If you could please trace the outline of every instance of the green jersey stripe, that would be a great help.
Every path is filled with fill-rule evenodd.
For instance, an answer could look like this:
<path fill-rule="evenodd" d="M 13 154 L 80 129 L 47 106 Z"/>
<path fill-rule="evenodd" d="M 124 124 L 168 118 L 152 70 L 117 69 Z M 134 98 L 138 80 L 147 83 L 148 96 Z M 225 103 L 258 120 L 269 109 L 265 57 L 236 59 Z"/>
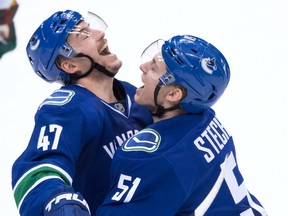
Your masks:
<path fill-rule="evenodd" d="M 16 184 L 13 191 L 17 207 L 19 207 L 20 201 L 24 199 L 24 198 L 28 193 L 30 191 L 39 184 L 45 180 L 53 178 L 59 178 L 63 181 L 68 185 L 72 185 L 72 180 L 70 176 L 62 169 L 61 168 L 51 164 L 43 164 L 27 171 Z"/>

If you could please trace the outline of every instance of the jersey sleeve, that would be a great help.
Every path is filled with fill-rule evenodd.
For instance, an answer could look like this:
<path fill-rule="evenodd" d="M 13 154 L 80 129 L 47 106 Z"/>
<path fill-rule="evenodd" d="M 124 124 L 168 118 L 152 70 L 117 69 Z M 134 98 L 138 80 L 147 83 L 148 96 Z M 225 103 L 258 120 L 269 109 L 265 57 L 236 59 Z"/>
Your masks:
<path fill-rule="evenodd" d="M 97 211 L 97 216 L 120 215 L 154 216 L 165 215 L 174 215 L 177 210 L 186 198 L 186 195 L 177 177 L 169 163 L 165 158 L 157 158 L 145 160 L 146 159 L 140 159 L 135 162 L 135 157 L 122 159 L 120 155 L 116 153 L 114 158 L 111 172 L 112 184 L 111 190 L 103 204 Z"/>
<path fill-rule="evenodd" d="M 60 109 L 55 106 L 50 106 L 49 109 L 42 108 L 35 114 L 35 125 L 28 145 L 25 150 L 14 163 L 12 169 L 12 184 L 15 202 L 21 215 L 43 215 L 43 206 L 48 200 L 51 194 L 55 191 L 67 187 L 71 187 L 72 185 L 76 164 L 80 153 L 85 146 L 85 139 L 89 139 L 89 134 L 84 131 L 88 126 L 85 117 L 80 108 L 76 107 L 64 109 Z"/>

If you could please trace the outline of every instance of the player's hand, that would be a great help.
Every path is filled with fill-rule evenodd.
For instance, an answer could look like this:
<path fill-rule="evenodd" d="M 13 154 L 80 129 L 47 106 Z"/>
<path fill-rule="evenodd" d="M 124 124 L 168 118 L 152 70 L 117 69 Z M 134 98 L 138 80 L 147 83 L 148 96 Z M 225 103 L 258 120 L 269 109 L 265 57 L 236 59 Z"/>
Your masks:
<path fill-rule="evenodd" d="M 78 193 L 70 192 L 65 191 L 54 196 L 50 200 L 46 205 L 44 211 L 44 216 L 90 216 L 90 212 L 88 204 L 82 196 L 82 195 Z"/>

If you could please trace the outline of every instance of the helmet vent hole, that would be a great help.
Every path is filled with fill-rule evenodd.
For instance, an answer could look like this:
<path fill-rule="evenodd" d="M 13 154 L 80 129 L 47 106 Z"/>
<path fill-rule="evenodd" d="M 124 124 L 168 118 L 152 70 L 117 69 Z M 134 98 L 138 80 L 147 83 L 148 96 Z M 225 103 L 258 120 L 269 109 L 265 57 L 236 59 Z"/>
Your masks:
<path fill-rule="evenodd" d="M 36 72 L 38 76 L 43 77 L 42 73 L 39 71 Z"/>
<path fill-rule="evenodd" d="M 31 57 L 30 55 L 29 57 L 28 57 L 31 64 L 33 65 L 34 63 L 32 58 Z"/>
<path fill-rule="evenodd" d="M 208 100 L 212 100 L 216 95 L 213 93 L 209 96 Z"/>
<path fill-rule="evenodd" d="M 197 53 L 197 50 L 193 49 L 191 49 L 192 52 Z"/>

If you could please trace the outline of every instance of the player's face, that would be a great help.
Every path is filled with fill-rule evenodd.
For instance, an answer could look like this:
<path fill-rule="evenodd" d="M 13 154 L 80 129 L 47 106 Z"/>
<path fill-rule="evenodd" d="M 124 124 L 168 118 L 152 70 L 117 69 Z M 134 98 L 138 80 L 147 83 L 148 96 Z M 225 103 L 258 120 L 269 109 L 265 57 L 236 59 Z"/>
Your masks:
<path fill-rule="evenodd" d="M 152 111 L 156 110 L 156 107 L 154 101 L 154 91 L 159 82 L 159 78 L 166 73 L 166 66 L 162 56 L 159 52 L 158 54 L 155 55 L 153 59 L 140 65 L 140 70 L 141 68 L 142 74 L 141 79 L 144 84 L 142 87 L 138 88 L 134 98 L 137 103 L 143 105 L 147 107 Z M 161 100 L 163 100 L 163 98 L 161 92 L 163 88 L 161 88 L 157 101 L 158 101 L 158 104 L 161 104 Z"/>
<path fill-rule="evenodd" d="M 91 57 L 96 62 L 104 67 L 111 72 L 117 73 L 122 65 L 122 61 L 118 59 L 116 55 L 110 52 L 108 45 L 107 39 L 105 38 L 105 34 L 103 30 L 98 29 L 94 28 L 86 21 L 80 21 L 74 28 L 68 37 L 67 41 L 74 49 L 75 53 L 82 53 Z M 88 60 L 87 64 L 91 64 Z"/>

